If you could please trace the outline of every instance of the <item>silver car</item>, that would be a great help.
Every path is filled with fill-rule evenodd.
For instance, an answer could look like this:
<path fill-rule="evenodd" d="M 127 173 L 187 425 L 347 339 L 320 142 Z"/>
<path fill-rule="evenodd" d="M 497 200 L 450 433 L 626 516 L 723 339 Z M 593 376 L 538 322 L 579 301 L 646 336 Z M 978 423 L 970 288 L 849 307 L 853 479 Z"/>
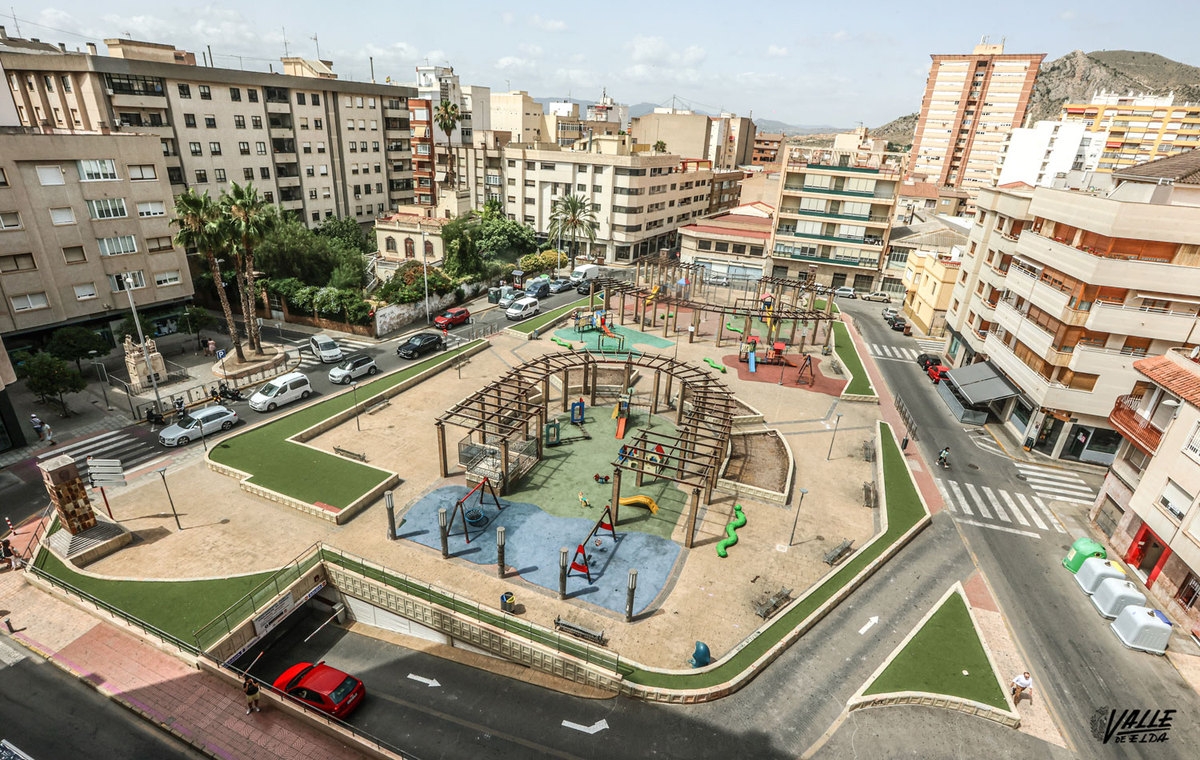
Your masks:
<path fill-rule="evenodd" d="M 363 354 L 357 354 L 349 357 L 328 372 L 328 377 L 330 382 L 334 384 L 348 384 L 353 380 L 364 375 L 373 375 L 377 373 L 378 369 L 373 357 Z"/>
<path fill-rule="evenodd" d="M 204 436 L 231 429 L 239 420 L 236 412 L 223 406 L 213 405 L 186 413 L 175 422 L 161 431 L 159 437 L 160 444 L 170 447 L 181 446 Z"/>

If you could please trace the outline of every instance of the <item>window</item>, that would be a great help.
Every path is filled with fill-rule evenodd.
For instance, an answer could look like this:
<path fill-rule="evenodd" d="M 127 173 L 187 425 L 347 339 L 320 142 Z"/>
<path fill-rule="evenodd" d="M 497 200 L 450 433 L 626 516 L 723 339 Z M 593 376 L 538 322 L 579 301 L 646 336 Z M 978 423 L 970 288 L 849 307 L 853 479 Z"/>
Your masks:
<path fill-rule="evenodd" d="M 242 100 L 240 88 L 234 87 L 229 88 L 230 100 L 232 101 L 239 102 Z"/>
<path fill-rule="evenodd" d="M 319 173 L 322 177 L 328 175 L 328 165 L 320 165 L 319 169 Z"/>
<path fill-rule="evenodd" d="M 110 199 L 89 200 L 87 203 L 90 213 L 92 219 L 101 219 L 122 218 L 128 216 L 124 198 L 116 198 Z"/>
<path fill-rule="evenodd" d="M 67 74 L 60 77 L 60 81 L 62 88 L 63 92 L 68 93 L 72 93 L 72 86 L 70 78 Z"/>
<path fill-rule="evenodd" d="M 311 143 L 305 141 L 302 145 L 302 153 L 309 154 L 311 153 Z"/>
<path fill-rule="evenodd" d="M 235 128 L 240 129 L 246 129 L 246 123 L 244 115 L 235 115 L 234 120 Z"/>
<path fill-rule="evenodd" d="M 372 152 L 380 152 L 380 142 L 378 141 L 373 141 L 372 144 Z"/>
<path fill-rule="evenodd" d="M 243 176 L 245 180 L 253 180 L 254 176 L 253 169 L 248 167 L 243 169 Z"/>
<path fill-rule="evenodd" d="M 99 249 L 102 256 L 110 256 L 133 253 L 138 251 L 135 237 L 131 235 L 124 235 L 108 238 L 102 238 L 97 240 Z"/>
<path fill-rule="evenodd" d="M 199 85 L 198 87 L 200 99 L 206 100 L 210 100 L 212 99 L 210 87 L 207 85 Z"/>
<path fill-rule="evenodd" d="M 74 286 L 74 291 L 76 299 L 80 301 L 96 298 L 97 294 L 94 283 L 78 284 Z"/>
<path fill-rule="evenodd" d="M 172 166 L 167 168 L 169 182 L 172 184 L 184 184 L 185 181 L 182 167 L 176 167 Z"/>
<path fill-rule="evenodd" d="M 13 311 L 18 312 L 48 308 L 48 300 L 45 292 L 39 292 L 14 296 L 11 300 Z"/>
<path fill-rule="evenodd" d="M 11 272 L 37 270 L 37 268 L 32 253 L 21 253 L 0 256 L 0 272 L 6 273 Z"/>
<path fill-rule="evenodd" d="M 18 229 L 22 226 L 18 212 L 0 212 L 0 230 L 5 230 Z"/>
<path fill-rule="evenodd" d="M 40 185 L 45 186 L 61 185 L 65 184 L 65 179 L 61 167 L 57 165 L 51 166 L 37 166 L 36 170 Z"/>
<path fill-rule="evenodd" d="M 375 186 L 375 192 L 379 194 L 383 194 L 382 183 L 376 183 Z"/>
<path fill-rule="evenodd" d="M 1184 610 L 1191 610 L 1196 604 L 1198 599 L 1200 599 L 1200 579 L 1194 574 L 1189 572 L 1184 581 L 1179 587 L 1175 599 Z"/>
<path fill-rule="evenodd" d="M 144 288 L 145 284 L 144 276 L 141 270 L 137 270 L 129 272 L 108 275 L 111 290 L 114 292 L 119 292 Z M 129 278 L 130 282 L 126 283 L 126 278 Z"/>
<path fill-rule="evenodd" d="M 353 140 L 348 143 L 349 152 L 357 152 L 357 144 Z"/>
<path fill-rule="evenodd" d="M 311 177 L 315 176 L 315 168 L 312 166 L 305 166 L 305 176 Z"/>
<path fill-rule="evenodd" d="M 296 92 L 296 99 L 297 105 L 306 105 L 306 94 L 302 92 Z"/>
<path fill-rule="evenodd" d="M 186 83 L 179 83 L 178 86 L 179 97 L 182 99 L 189 99 L 192 97 L 191 94 L 190 85 Z"/>
<path fill-rule="evenodd" d="M 147 250 L 152 253 L 157 252 L 169 251 L 173 249 L 172 240 L 170 236 L 160 236 L 156 237 L 147 238 Z"/>
<path fill-rule="evenodd" d="M 68 225 L 77 223 L 73 208 L 69 207 L 63 207 L 61 208 L 50 208 L 50 214 L 53 225 Z"/>
<path fill-rule="evenodd" d="M 707 251 L 712 249 L 712 241 L 708 240 L 698 240 L 697 245 L 698 249 Z"/>
<path fill-rule="evenodd" d="M 325 142 L 317 142 L 317 153 L 325 153 L 326 151 Z"/>
<path fill-rule="evenodd" d="M 184 119 L 185 127 L 192 128 L 196 128 L 196 119 L 194 114 L 184 113 Z"/>
<path fill-rule="evenodd" d="M 301 117 L 299 120 L 299 128 L 302 130 L 309 130 L 309 121 L 308 117 Z"/>
<path fill-rule="evenodd" d="M 86 254 L 82 246 L 72 246 L 63 248 L 64 259 L 69 264 L 86 262 Z"/>
<path fill-rule="evenodd" d="M 256 142 L 256 153 L 259 155 L 266 155 L 267 153 L 266 143 L 261 141 Z"/>
<path fill-rule="evenodd" d="M 128 176 L 130 181 L 148 181 L 157 179 L 156 170 L 154 165 L 130 165 L 128 168 Z"/>
<path fill-rule="evenodd" d="M 319 118 L 314 118 L 313 123 L 313 128 L 317 130 L 323 130 L 323 119 Z"/>
<path fill-rule="evenodd" d="M 311 96 L 311 105 L 316 106 L 320 106 L 320 95 L 314 92 Z"/>
<path fill-rule="evenodd" d="M 155 285 L 158 287 L 177 285 L 181 283 L 181 278 L 179 270 L 155 273 Z"/>
<path fill-rule="evenodd" d="M 204 117 L 206 128 L 216 128 L 216 122 L 215 115 L 210 114 L 206 114 Z"/>
<path fill-rule="evenodd" d="M 267 191 L 263 193 L 263 199 L 265 203 L 270 204 L 274 203 L 274 196 L 273 192 Z"/>
<path fill-rule="evenodd" d="M 316 188 L 311 188 L 308 192 L 308 198 L 311 200 L 316 200 L 318 197 L 318 192 Z"/>
<path fill-rule="evenodd" d="M 260 167 L 260 177 L 263 179 L 270 179 L 270 171 L 269 167 Z"/>
<path fill-rule="evenodd" d="M 214 173 L 215 181 L 219 183 L 223 183 L 227 181 L 226 170 L 223 168 L 215 168 Z"/>
<path fill-rule="evenodd" d="M 190 152 L 192 156 L 203 156 L 202 148 L 202 144 L 199 142 L 190 142 L 189 145 Z"/>
<path fill-rule="evenodd" d="M 1188 493 L 1172 480 L 1168 479 L 1162 493 L 1159 498 L 1158 503 L 1177 519 L 1183 519 L 1193 500 L 1193 496 Z"/>
<path fill-rule="evenodd" d="M 100 159 L 96 160 L 82 160 L 78 162 L 78 167 L 81 181 L 97 181 L 114 180 L 118 179 L 116 171 L 116 165 L 114 160 L 110 159 Z"/>
<path fill-rule="evenodd" d="M 252 128 L 257 129 L 263 129 L 263 121 L 261 116 L 257 115 L 251 115 L 251 124 Z"/>
<path fill-rule="evenodd" d="M 715 250 L 718 252 L 727 253 L 729 250 L 729 244 L 726 242 L 717 242 L 715 245 Z"/>
<path fill-rule="evenodd" d="M 251 88 L 247 90 L 247 97 L 249 102 L 259 102 L 259 95 L 257 89 Z"/>
<path fill-rule="evenodd" d="M 8 182 L 6 173 L 4 169 L 0 167 L 0 187 L 8 187 Z"/>
<path fill-rule="evenodd" d="M 207 170 L 197 169 L 195 172 L 195 179 L 196 183 L 201 184 L 207 183 L 208 179 Z"/>
<path fill-rule="evenodd" d="M 250 147 L 249 142 L 245 141 L 238 142 L 238 147 L 240 155 L 250 155 Z"/>
<path fill-rule="evenodd" d="M 217 156 L 222 154 L 221 146 L 219 142 L 209 142 L 209 149 L 212 156 Z"/>

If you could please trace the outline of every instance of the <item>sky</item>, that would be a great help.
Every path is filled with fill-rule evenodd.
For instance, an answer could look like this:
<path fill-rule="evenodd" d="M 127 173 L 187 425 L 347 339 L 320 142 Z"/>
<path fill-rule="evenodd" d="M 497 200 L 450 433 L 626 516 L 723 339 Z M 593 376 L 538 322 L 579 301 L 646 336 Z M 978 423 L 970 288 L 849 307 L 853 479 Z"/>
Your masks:
<path fill-rule="evenodd" d="M 496 91 L 525 90 L 535 97 L 596 100 L 604 90 L 620 104 L 650 103 L 779 120 L 795 125 L 876 126 L 919 109 L 932 54 L 966 54 L 985 36 L 993 43 L 1004 40 L 1007 53 L 1046 53 L 1048 61 L 1075 50 L 1137 50 L 1157 53 L 1184 63 L 1200 66 L 1200 51 L 1194 44 L 1200 5 L 1193 0 L 1164 0 L 1141 12 L 1124 0 L 1002 2 L 938 5 L 862 0 L 852 3 L 759 0 L 745 4 L 704 0 L 681 2 L 602 0 L 598 2 L 425 2 L 359 0 L 342 4 L 309 0 L 193 3 L 113 0 L 12 0 L 0 9 L 0 22 L 10 35 L 81 48 L 116 36 L 169 44 L 200 55 L 210 49 L 217 67 L 265 71 L 286 54 L 331 60 L 339 78 L 370 81 L 372 58 L 376 82 L 413 83 L 417 64 L 452 65 L 464 85 L 485 85 Z"/>

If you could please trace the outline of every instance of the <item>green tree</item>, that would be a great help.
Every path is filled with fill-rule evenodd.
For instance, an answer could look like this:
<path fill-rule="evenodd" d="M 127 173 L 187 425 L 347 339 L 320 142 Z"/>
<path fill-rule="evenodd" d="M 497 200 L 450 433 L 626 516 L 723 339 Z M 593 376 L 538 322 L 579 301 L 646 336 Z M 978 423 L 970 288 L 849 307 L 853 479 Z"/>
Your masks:
<path fill-rule="evenodd" d="M 80 392 L 86 388 L 86 382 L 79 371 L 71 367 L 67 361 L 54 356 L 47 352 L 38 352 L 22 363 L 24 379 L 29 390 L 44 401 L 52 397 L 56 398 L 64 416 L 70 415 L 70 411 L 64 398 L 64 394 Z"/>
<path fill-rule="evenodd" d="M 474 236 L 476 247 L 486 256 L 511 260 L 534 251 L 538 248 L 534 232 L 529 226 L 501 217 L 491 217 L 480 221 Z"/>
<path fill-rule="evenodd" d="M 51 355 L 66 361 L 74 361 L 78 371 L 82 372 L 81 359 L 90 357 L 90 352 L 95 351 L 99 357 L 109 355 L 112 347 L 108 339 L 92 330 L 78 326 L 59 328 L 53 332 L 46 348 Z"/>
<path fill-rule="evenodd" d="M 450 277 L 464 278 L 479 274 L 484 270 L 484 262 L 478 251 L 474 238 L 475 232 L 475 227 L 467 227 L 461 235 L 445 246 L 442 267 Z"/>
<path fill-rule="evenodd" d="M 653 144 L 653 148 L 654 152 L 659 153 L 665 153 L 667 149 L 665 141 L 659 140 Z"/>
<path fill-rule="evenodd" d="M 355 219 L 348 217 L 337 217 L 328 219 L 318 227 L 315 234 L 340 241 L 362 254 L 372 254 L 377 248 L 375 240 Z"/>
<path fill-rule="evenodd" d="M 193 305 L 189 305 L 183 309 L 178 321 L 178 325 L 189 334 L 198 336 L 202 331 L 211 329 L 219 322 L 207 310 Z"/>
<path fill-rule="evenodd" d="M 435 123 L 446 135 L 446 142 L 448 162 L 447 167 L 447 183 L 451 188 L 456 187 L 454 175 L 454 159 L 451 144 L 452 133 L 461 120 L 461 114 L 458 105 L 444 98 L 434 110 L 433 119 Z"/>
<path fill-rule="evenodd" d="M 580 195 L 567 195 L 559 198 L 553 203 L 549 233 L 551 238 L 569 235 L 571 242 L 571 269 L 575 268 L 576 264 L 578 236 L 582 234 L 589 242 L 594 242 L 598 225 L 590 201 Z"/>
<path fill-rule="evenodd" d="M 176 198 L 172 223 L 179 228 L 174 238 L 175 244 L 187 249 L 196 249 L 205 257 L 210 269 L 238 361 L 245 363 L 245 356 L 241 340 L 225 288 L 220 266 L 220 255 L 226 253 L 228 248 L 228 237 L 221 222 L 221 209 L 206 192 L 201 195 L 189 189 Z"/>
<path fill-rule="evenodd" d="M 235 240 L 235 249 L 238 261 L 238 279 L 244 318 L 251 350 L 262 356 L 261 336 L 256 317 L 258 294 L 255 282 L 256 277 L 254 252 L 256 247 L 271 228 L 277 223 L 279 216 L 273 207 L 265 202 L 250 182 L 243 186 L 234 182 L 229 190 L 222 194 L 220 204 L 225 223 Z"/>
<path fill-rule="evenodd" d="M 323 285 L 328 281 L 336 265 L 333 246 L 342 244 L 341 236 L 315 234 L 302 223 L 292 218 L 283 218 L 261 241 L 255 251 L 256 266 L 272 280 L 295 278 L 306 284 Z"/>
<path fill-rule="evenodd" d="M 362 262 L 344 261 L 336 267 L 328 281 L 328 286 L 341 290 L 348 290 L 361 291 L 364 277 L 364 267 Z"/>

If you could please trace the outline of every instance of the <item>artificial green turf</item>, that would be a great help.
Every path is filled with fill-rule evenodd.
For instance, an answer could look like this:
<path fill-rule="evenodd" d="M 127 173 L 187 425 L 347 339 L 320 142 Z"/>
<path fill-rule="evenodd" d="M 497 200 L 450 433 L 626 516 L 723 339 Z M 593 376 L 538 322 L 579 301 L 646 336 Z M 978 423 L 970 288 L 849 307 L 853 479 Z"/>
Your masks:
<path fill-rule="evenodd" d="M 321 502 L 342 510 L 391 476 L 388 472 L 359 462 L 290 442 L 286 439 L 354 405 L 353 392 L 343 392 L 316 404 L 282 416 L 263 426 L 228 437 L 212 449 L 210 455 L 214 461 L 250 474 L 250 482 L 307 503 Z M 398 372 L 388 373 L 358 385 L 357 398 L 362 402 L 430 368 L 449 361 L 479 343 L 475 341 L 450 351 L 444 352 Z"/>
<path fill-rule="evenodd" d="M 556 319 L 572 310 L 586 306 L 588 298 L 584 297 L 566 305 L 524 321 L 510 328 L 514 331 L 527 334 L 536 329 L 540 332 L 542 328 Z"/>
<path fill-rule="evenodd" d="M 912 691 L 947 695 L 975 701 L 1003 710 L 1008 709 L 1004 696 L 969 614 L 965 600 L 960 593 L 952 593 L 864 692 L 868 695 Z"/>
<path fill-rule="evenodd" d="M 217 579 L 180 581 L 132 581 L 97 578 L 79 573 L 62 563 L 50 551 L 42 549 L 35 564 L 37 568 L 71 586 L 103 602 L 188 644 L 195 642 L 193 634 L 269 579 L 275 571 Z"/>
<path fill-rule="evenodd" d="M 844 367 L 854 376 L 844 392 L 851 395 L 873 396 L 877 395 L 871 384 L 865 368 L 861 362 L 854 344 L 849 335 L 846 325 L 838 320 L 832 323 L 835 335 L 835 349 Z"/>

